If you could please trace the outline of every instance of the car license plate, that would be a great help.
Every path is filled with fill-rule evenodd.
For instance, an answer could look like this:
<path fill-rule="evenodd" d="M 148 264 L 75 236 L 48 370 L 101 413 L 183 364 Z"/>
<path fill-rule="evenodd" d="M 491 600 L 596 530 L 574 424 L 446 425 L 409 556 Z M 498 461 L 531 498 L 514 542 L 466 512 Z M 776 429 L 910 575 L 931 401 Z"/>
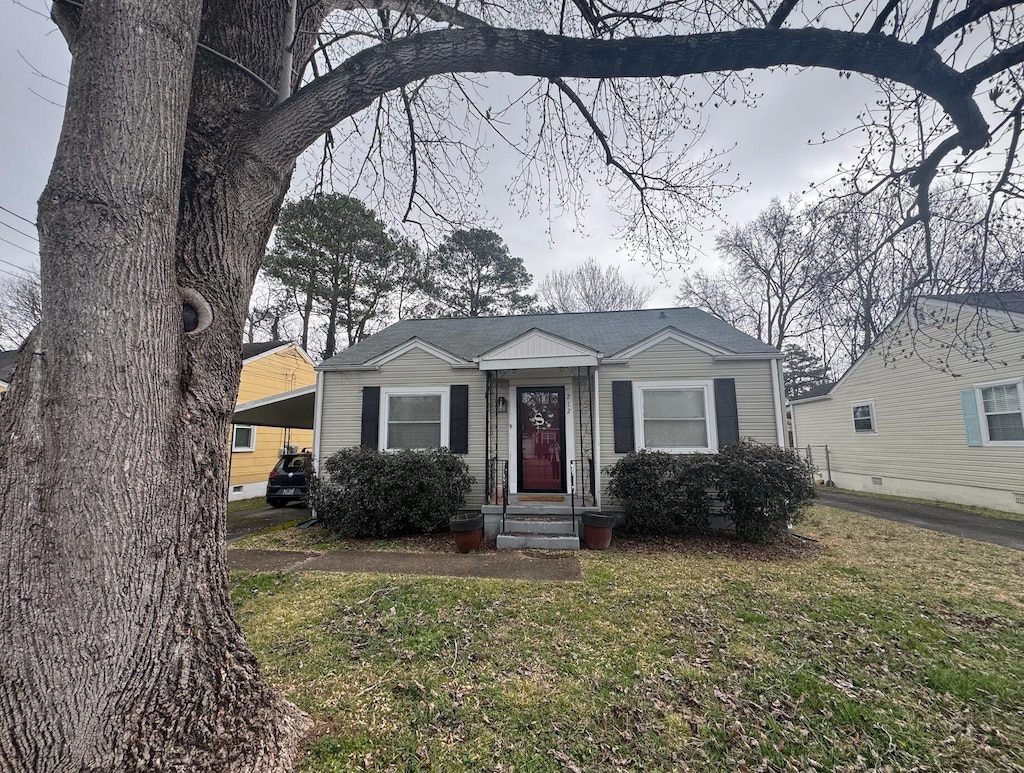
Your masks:
<path fill-rule="evenodd" d="M 295 495 L 296 490 L 293 488 L 286 488 L 281 490 L 281 495 Z"/>

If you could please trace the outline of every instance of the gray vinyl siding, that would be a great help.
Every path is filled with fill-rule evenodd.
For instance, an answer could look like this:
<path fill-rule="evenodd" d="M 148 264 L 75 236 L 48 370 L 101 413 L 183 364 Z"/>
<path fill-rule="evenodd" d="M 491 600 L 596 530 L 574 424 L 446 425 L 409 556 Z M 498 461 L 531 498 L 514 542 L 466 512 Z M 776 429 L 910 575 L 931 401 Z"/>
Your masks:
<path fill-rule="evenodd" d="M 496 451 L 501 460 L 509 458 L 509 423 L 516 421 L 516 386 L 562 386 L 572 392 L 573 456 L 580 456 L 580 418 L 584 423 L 585 446 L 599 443 L 601 468 L 605 469 L 623 456 L 613 452 L 611 385 L 612 380 L 642 381 L 735 379 L 740 435 L 766 443 L 777 443 L 776 419 L 769 360 L 715 361 L 711 356 L 676 341 L 667 340 L 634 357 L 628 365 L 604 365 L 599 368 L 600 437 L 590 440 L 589 390 L 578 390 L 575 369 L 549 370 L 524 370 L 508 372 L 496 383 L 497 394 L 508 396 L 508 413 L 498 414 L 497 439 L 490 437 L 490 449 L 485 449 L 485 373 L 467 368 L 455 369 L 442 360 L 418 350 L 408 352 L 373 371 L 324 371 L 320 448 L 322 459 L 343 448 L 360 444 L 362 387 L 430 387 L 469 384 L 469 452 L 465 457 L 476 483 L 466 503 L 472 509 L 484 504 L 485 459 Z M 602 487 L 607 484 L 607 476 L 601 473 Z"/>
<path fill-rule="evenodd" d="M 455 369 L 448 363 L 420 350 L 412 350 L 383 365 L 376 371 L 324 371 L 324 380 L 320 449 L 321 458 L 325 458 L 339 449 L 360 445 L 362 390 L 363 386 L 398 387 L 433 387 L 469 384 L 469 453 L 464 456 L 476 483 L 466 502 L 468 508 L 477 508 L 484 503 L 485 456 L 484 451 L 484 422 L 485 378 L 482 372 L 466 368 Z"/>
<path fill-rule="evenodd" d="M 912 331 L 905 321 L 883 338 L 878 347 L 864 356 L 833 391 L 828 399 L 793 405 L 796 443 L 801 449 L 828 445 L 833 474 L 839 485 L 886 492 L 890 478 L 927 484 L 930 498 L 971 503 L 971 489 L 955 492 L 954 487 L 995 490 L 1003 509 L 1024 511 L 1013 499 L 1013 491 L 1024 492 L 1024 446 L 967 446 L 960 392 L 984 384 L 1018 381 L 1024 376 L 1024 332 L 1011 333 L 993 326 L 984 340 L 985 352 L 975 363 L 942 344 L 948 336 L 940 330 Z M 873 400 L 876 428 L 875 434 L 854 432 L 851 405 Z M 954 375 L 927 366 L 926 362 L 945 362 Z M 815 461 L 824 473 L 824 449 L 814 448 Z M 883 485 L 870 485 L 870 476 L 883 478 Z"/>
<path fill-rule="evenodd" d="M 672 380 L 712 380 L 716 378 L 735 378 L 740 437 L 770 444 L 778 443 L 775 403 L 770 360 L 715 361 L 712 356 L 674 340 L 666 340 L 632 358 L 628 365 L 604 365 L 599 371 L 599 408 L 600 412 L 602 487 L 607 487 L 607 469 L 625 455 L 614 452 L 612 400 L 612 382 L 622 380 L 634 382 Z M 604 498 L 606 506 L 613 503 L 605 491 Z"/>

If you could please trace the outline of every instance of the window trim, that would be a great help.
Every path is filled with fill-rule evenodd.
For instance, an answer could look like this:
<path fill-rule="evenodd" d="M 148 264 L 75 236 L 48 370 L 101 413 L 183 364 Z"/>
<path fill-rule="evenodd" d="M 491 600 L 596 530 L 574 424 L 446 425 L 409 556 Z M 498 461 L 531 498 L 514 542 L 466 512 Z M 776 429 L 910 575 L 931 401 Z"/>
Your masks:
<path fill-rule="evenodd" d="M 256 449 L 256 439 L 257 429 L 256 425 L 244 424 L 233 424 L 232 428 L 231 447 L 232 453 L 243 453 L 254 452 Z M 237 430 L 240 428 L 248 428 L 251 432 L 250 436 L 251 440 L 250 445 L 246 446 L 241 446 L 237 444 Z"/>
<path fill-rule="evenodd" d="M 1021 408 L 1022 419 L 1024 419 L 1024 379 L 1016 379 L 982 383 L 973 386 L 982 436 L 982 446 L 987 447 L 1006 447 L 1011 448 L 1024 447 L 1024 440 L 1017 441 L 991 440 L 989 434 L 988 415 L 985 411 L 982 391 L 987 388 L 1002 386 L 1017 386 L 1018 398 Z"/>
<path fill-rule="evenodd" d="M 378 449 L 383 452 L 391 453 L 409 449 L 390 448 L 387 446 L 390 396 L 440 396 L 440 443 L 439 448 L 450 448 L 450 386 L 439 386 L 437 387 L 380 387 L 379 425 L 378 432 Z M 434 450 L 430 448 L 412 449 L 413 450 Z"/>
<path fill-rule="evenodd" d="M 633 381 L 633 401 L 634 441 L 636 450 L 660 451 L 675 454 L 704 453 L 718 453 L 717 418 L 714 399 L 714 380 L 692 380 L 690 381 Z M 644 391 L 655 391 L 668 389 L 701 389 L 704 396 L 705 421 L 708 443 L 708 447 L 647 447 L 644 429 Z"/>
<path fill-rule="evenodd" d="M 876 414 L 874 399 L 869 400 L 863 400 L 851 402 L 850 406 L 851 414 L 850 414 L 853 430 L 856 435 L 863 436 L 878 435 L 877 412 Z M 870 411 L 871 425 L 871 429 L 857 429 L 856 424 L 856 418 L 854 414 L 855 409 L 863 406 L 868 406 Z"/>

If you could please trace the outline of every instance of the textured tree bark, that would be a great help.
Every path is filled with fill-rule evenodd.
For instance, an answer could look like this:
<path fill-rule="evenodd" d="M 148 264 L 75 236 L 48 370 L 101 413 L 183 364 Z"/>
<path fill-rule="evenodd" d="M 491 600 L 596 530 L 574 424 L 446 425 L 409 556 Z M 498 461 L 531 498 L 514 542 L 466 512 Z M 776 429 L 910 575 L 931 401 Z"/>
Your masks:
<path fill-rule="evenodd" d="M 135 0 L 99 0 L 81 12 L 63 135 L 39 212 L 44 321 L 29 342 L 0 415 L 0 490 L 0 554 L 6 598 L 0 616 L 0 769 L 13 771 L 138 770 L 289 771 L 309 720 L 267 686 L 231 612 L 225 556 L 226 432 L 237 393 L 241 334 L 255 271 L 288 182 L 288 172 L 231 158 L 232 143 L 211 142 L 211 130 L 240 104 L 230 88 L 216 86 L 217 73 L 192 74 L 202 3 L 197 0 L 155 6 Z M 183 289 L 193 305 L 208 303 L 213 321 L 207 329 L 186 336 L 182 321 Z"/>

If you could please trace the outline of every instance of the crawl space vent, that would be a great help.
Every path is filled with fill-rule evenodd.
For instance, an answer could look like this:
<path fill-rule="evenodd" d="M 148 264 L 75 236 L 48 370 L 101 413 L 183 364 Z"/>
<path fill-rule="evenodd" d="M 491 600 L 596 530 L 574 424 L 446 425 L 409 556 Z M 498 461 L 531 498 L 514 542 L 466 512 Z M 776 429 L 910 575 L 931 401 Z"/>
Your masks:
<path fill-rule="evenodd" d="M 883 481 L 884 480 L 880 477 L 871 476 L 871 483 L 874 485 L 882 485 Z"/>
<path fill-rule="evenodd" d="M 237 485 L 232 487 L 232 492 L 235 493 L 240 492 L 244 489 L 242 485 Z"/>
<path fill-rule="evenodd" d="M 1016 503 L 1020 504 L 1024 504 L 1024 492 L 1014 492 L 1014 499 Z"/>

